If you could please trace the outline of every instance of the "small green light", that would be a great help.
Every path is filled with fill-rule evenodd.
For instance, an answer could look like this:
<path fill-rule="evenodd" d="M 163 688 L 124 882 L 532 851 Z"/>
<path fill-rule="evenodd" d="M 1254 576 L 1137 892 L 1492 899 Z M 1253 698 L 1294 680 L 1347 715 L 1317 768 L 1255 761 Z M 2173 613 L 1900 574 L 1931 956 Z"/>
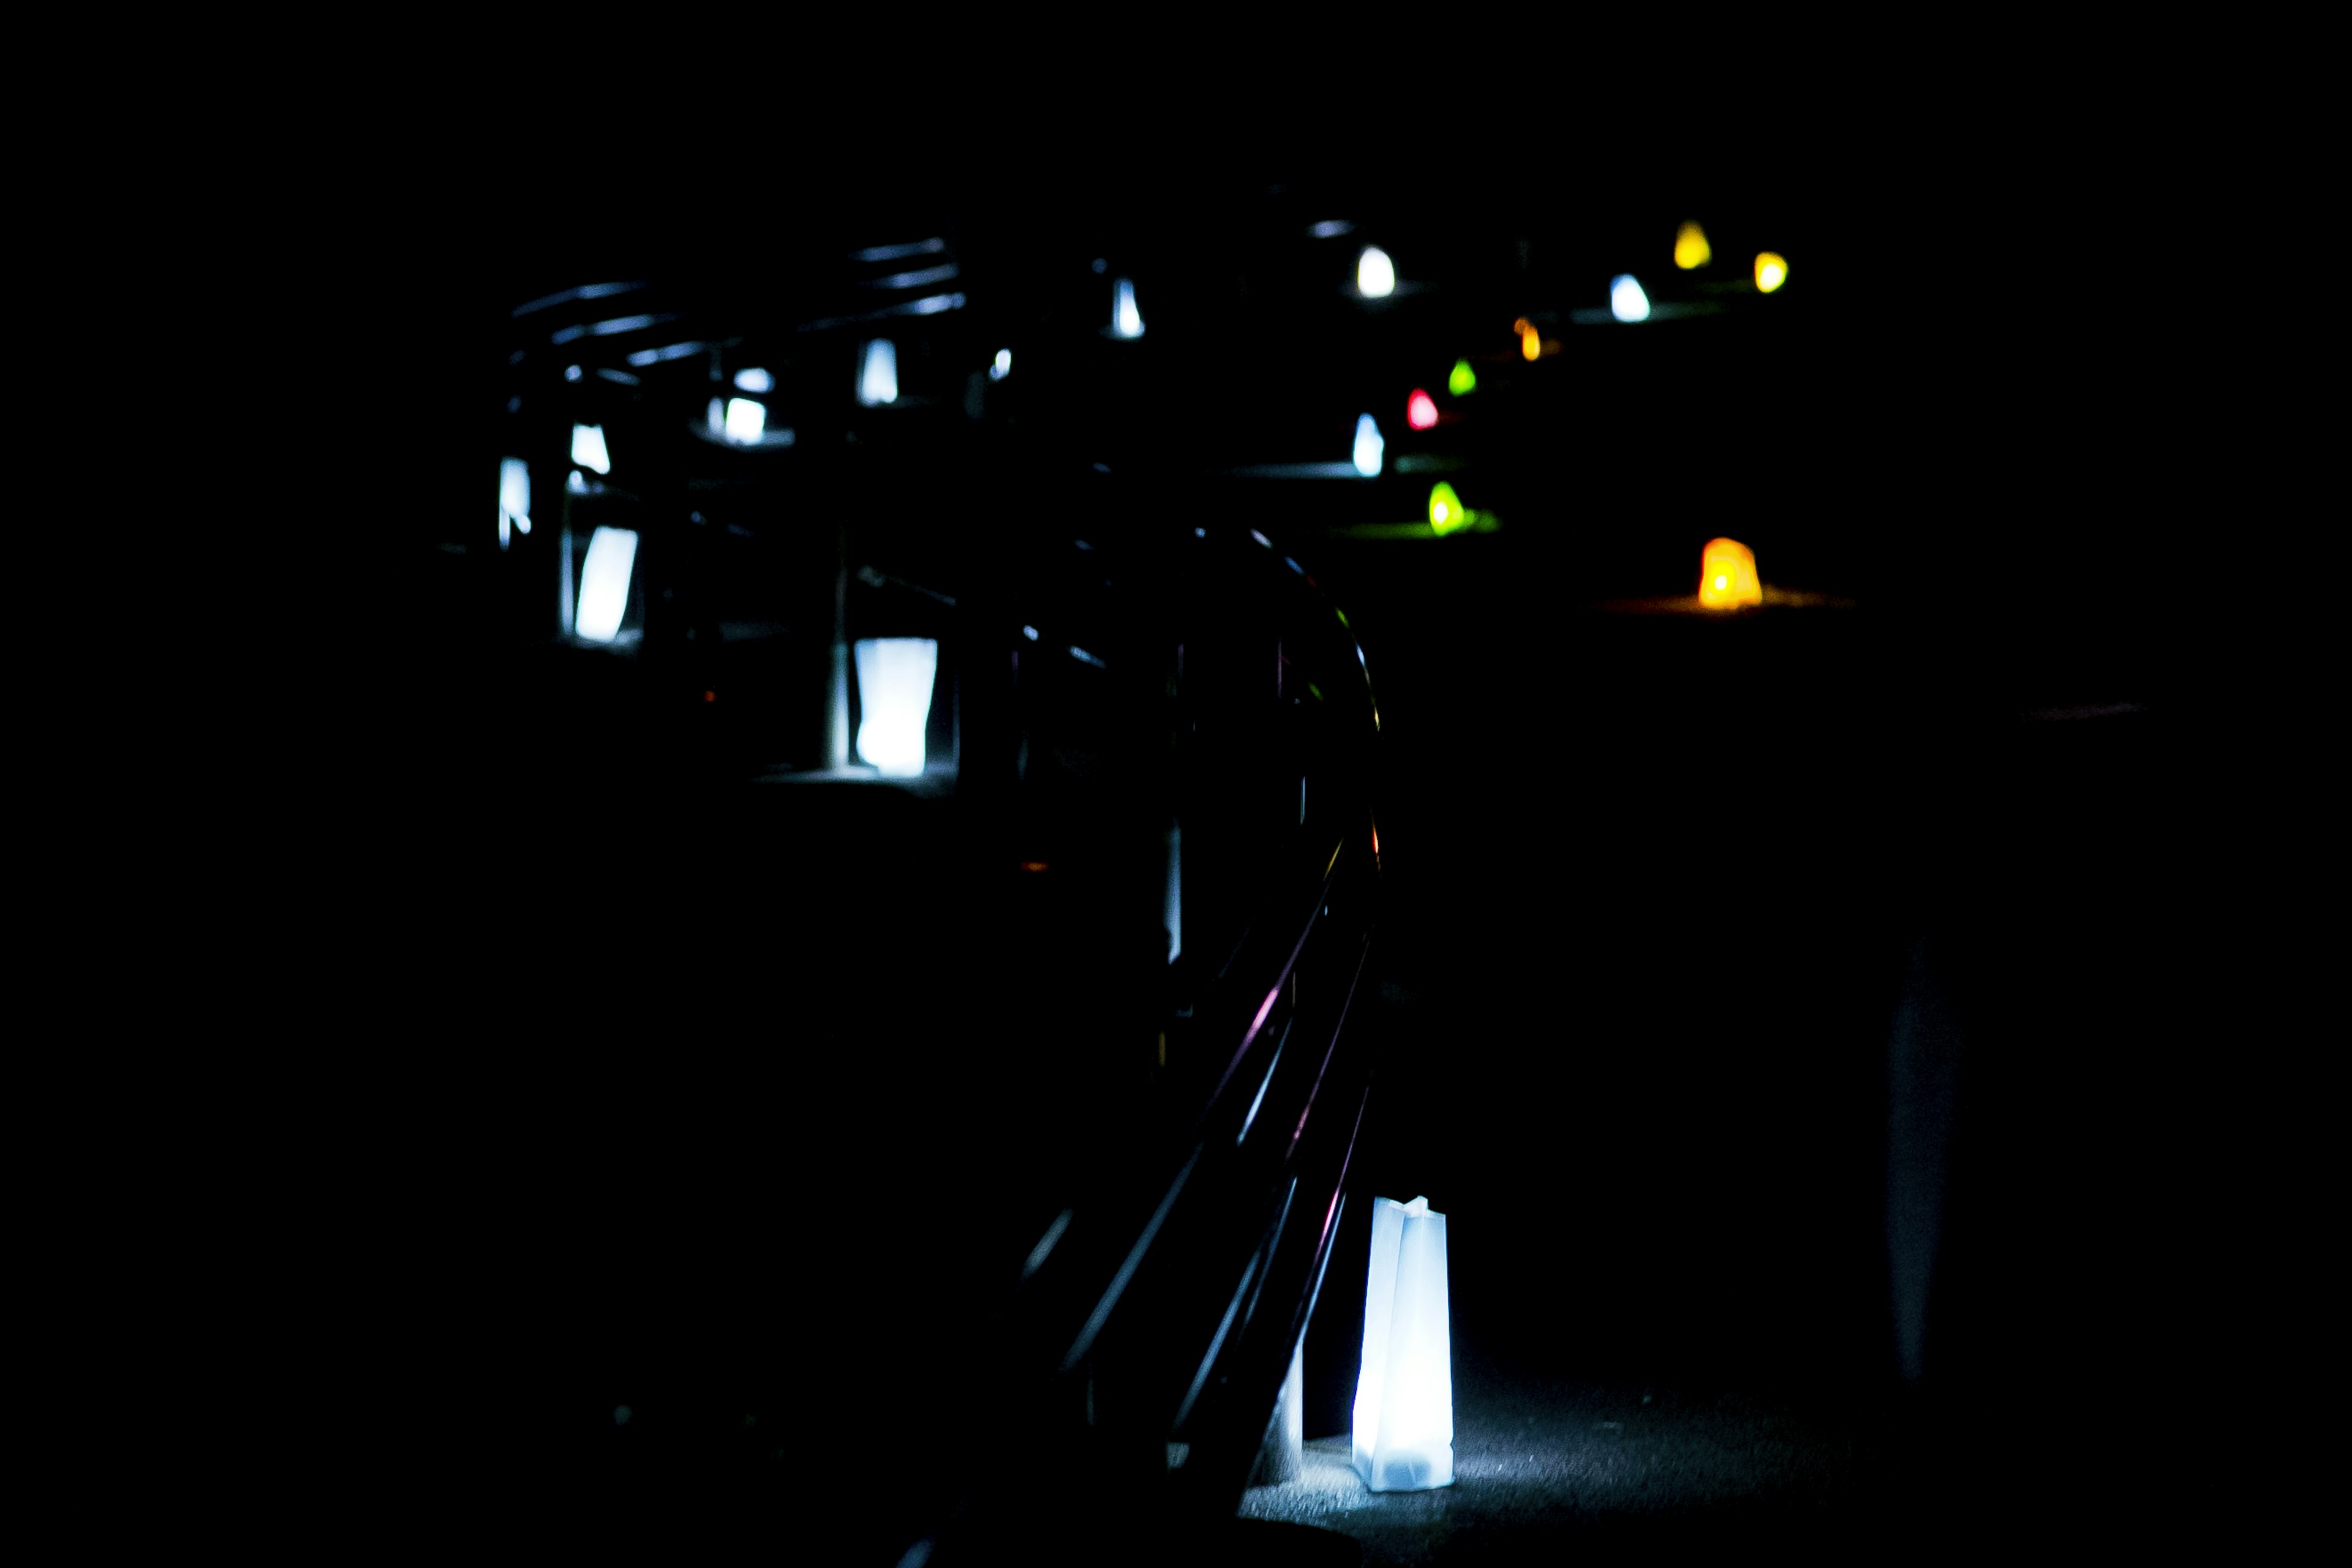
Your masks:
<path fill-rule="evenodd" d="M 1475 391 L 1477 381 L 1475 374 L 1466 358 L 1457 361 L 1449 376 L 1448 388 L 1451 395 L 1457 397 L 1465 396 Z"/>
<path fill-rule="evenodd" d="M 1467 526 L 1474 521 L 1474 514 L 1464 507 L 1452 486 L 1444 481 L 1439 481 L 1430 494 L 1429 511 L 1430 527 L 1441 536 Z"/>

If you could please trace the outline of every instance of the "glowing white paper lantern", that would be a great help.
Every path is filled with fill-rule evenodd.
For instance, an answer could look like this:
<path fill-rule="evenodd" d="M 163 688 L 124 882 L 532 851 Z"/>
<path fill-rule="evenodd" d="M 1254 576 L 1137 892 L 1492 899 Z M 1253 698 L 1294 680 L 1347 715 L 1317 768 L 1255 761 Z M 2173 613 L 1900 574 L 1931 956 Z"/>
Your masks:
<path fill-rule="evenodd" d="M 601 425 L 574 424 L 571 451 L 572 463 L 603 474 L 610 473 L 609 455 L 604 433 Z"/>
<path fill-rule="evenodd" d="M 1445 1216 L 1430 1211 L 1425 1196 L 1408 1204 L 1376 1197 L 1374 1205 L 1361 1366 L 1353 1417 L 1353 1463 L 1369 1487 L 1375 1491 L 1427 1489 L 1450 1485 L 1454 1479 Z"/>
<path fill-rule="evenodd" d="M 501 550 L 509 548 L 511 531 L 530 532 L 530 488 L 528 464 L 523 458 L 507 458 L 501 459 L 499 531 Z"/>
<path fill-rule="evenodd" d="M 933 638 L 862 638 L 854 645 L 861 716 L 856 741 L 858 756 L 886 776 L 918 776 L 925 770 L 926 733 L 936 674 L 938 646 Z"/>
<path fill-rule="evenodd" d="M 605 644 L 614 640 L 625 616 L 638 535 L 632 530 L 598 526 L 592 534 L 582 570 L 575 632 L 583 640 Z"/>
<path fill-rule="evenodd" d="M 1384 440 L 1372 416 L 1367 413 L 1360 416 L 1355 434 L 1352 457 L 1354 467 L 1360 475 L 1367 478 L 1377 477 L 1381 469 L 1384 449 Z"/>
<path fill-rule="evenodd" d="M 890 339 L 868 341 L 863 347 L 856 399 L 864 406 L 877 406 L 895 403 L 899 395 L 895 343 Z"/>
<path fill-rule="evenodd" d="M 1651 312 L 1651 306 L 1642 287 L 1632 275 L 1620 275 L 1612 280 L 1611 294 L 1611 310 L 1615 319 L 1622 322 L 1637 322 L 1646 320 Z"/>
<path fill-rule="evenodd" d="M 741 445 L 758 445 L 764 432 L 765 405 L 753 398 L 739 398 L 729 399 L 725 413 L 725 433 L 730 440 Z"/>
<path fill-rule="evenodd" d="M 1145 329 L 1136 300 L 1132 281 L 1123 278 L 1116 281 L 1114 317 L 1112 325 L 1114 335 L 1123 339 L 1140 338 Z"/>

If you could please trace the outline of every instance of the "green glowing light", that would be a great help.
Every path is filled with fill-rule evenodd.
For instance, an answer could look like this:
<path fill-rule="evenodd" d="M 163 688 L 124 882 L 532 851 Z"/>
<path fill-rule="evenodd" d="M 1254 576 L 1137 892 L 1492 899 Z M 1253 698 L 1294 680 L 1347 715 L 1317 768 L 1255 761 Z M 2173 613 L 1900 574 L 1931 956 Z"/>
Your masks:
<path fill-rule="evenodd" d="M 1465 396 L 1475 391 L 1477 381 L 1475 374 L 1466 358 L 1457 361 L 1449 376 L 1448 388 L 1451 395 L 1457 397 Z"/>
<path fill-rule="evenodd" d="M 1452 486 L 1444 481 L 1439 481 L 1430 494 L 1429 511 L 1430 527 L 1441 536 L 1468 525 L 1473 520 L 1473 514 L 1464 507 Z"/>

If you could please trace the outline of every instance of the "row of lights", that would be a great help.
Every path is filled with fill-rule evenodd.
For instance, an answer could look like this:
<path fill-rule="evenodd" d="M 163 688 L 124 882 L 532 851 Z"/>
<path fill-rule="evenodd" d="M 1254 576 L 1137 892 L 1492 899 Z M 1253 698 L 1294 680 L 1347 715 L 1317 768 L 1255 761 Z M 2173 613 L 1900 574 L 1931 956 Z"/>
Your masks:
<path fill-rule="evenodd" d="M 1378 247 L 1367 246 L 1359 258 L 1358 289 L 1370 298 L 1383 298 L 1394 292 L 1395 276 L 1392 259 Z M 1646 293 L 1633 274 L 1622 274 L 1612 280 L 1610 310 L 1616 321 L 1631 323 L 1648 320 L 1652 310 Z M 1368 478 L 1379 474 L 1384 445 L 1370 414 L 1360 416 L 1353 456 L 1357 472 Z M 1685 222 L 1677 235 L 1674 254 L 1676 267 L 1689 271 L 1710 264 L 1713 252 L 1700 225 Z M 1757 255 L 1754 264 L 1755 283 L 1759 292 L 1772 293 L 1785 283 L 1789 270 L 1785 258 L 1769 250 Z M 1414 388 L 1407 400 L 1406 423 L 1415 432 L 1433 428 L 1441 420 L 1435 400 L 1425 389 Z M 1523 316 L 1513 322 L 1523 360 L 1532 363 L 1558 345 L 1547 342 L 1533 323 Z M 1447 390 L 1454 397 L 1469 396 L 1477 387 L 1476 372 L 1466 358 L 1458 360 L 1448 375 Z M 1464 517 L 1457 501 L 1443 501 L 1432 495 L 1432 523 L 1442 532 L 1447 531 L 1443 516 Z"/>
<path fill-rule="evenodd" d="M 895 404 L 898 396 L 896 344 L 889 339 L 875 339 L 861 345 L 856 393 L 859 405 L 870 407 Z M 713 399 L 708 419 L 713 431 L 738 444 L 759 445 L 765 435 L 765 405 L 750 397 Z M 1386 298 L 1393 295 L 1398 282 L 1393 259 L 1379 246 L 1367 246 L 1360 252 L 1356 287 L 1365 298 Z M 1112 317 L 1106 334 L 1124 341 L 1140 338 L 1145 331 L 1132 279 L 1121 276 L 1113 284 Z M 1621 321 L 1646 321 L 1651 311 L 1647 296 L 1633 274 L 1623 274 L 1612 280 L 1612 314 Z M 1691 221 L 1681 226 L 1673 249 L 1675 265 L 1685 271 L 1703 268 L 1712 261 L 1712 248 L 1700 225 Z M 1755 285 L 1760 292 L 1773 293 L 1788 279 L 1788 263 L 1775 252 L 1759 252 L 1754 262 Z M 747 368 L 734 377 L 738 391 L 762 395 L 772 391 L 773 378 L 766 369 Z M 1524 318 L 1517 323 L 1525 359 L 1539 358 L 1543 342 Z M 1457 363 L 1449 386 L 1455 395 L 1466 395 L 1475 383 L 1466 361 Z M 1001 381 L 1010 373 L 1010 350 L 999 350 L 987 372 L 991 380 Z M 581 371 L 573 366 L 567 374 L 577 380 Z M 1416 430 L 1429 426 L 1414 420 Z M 1435 423 L 1433 405 L 1429 423 Z"/>
<path fill-rule="evenodd" d="M 856 397 L 862 407 L 895 405 L 899 395 L 895 342 L 876 338 L 861 345 Z M 754 395 L 711 399 L 707 419 L 713 432 L 734 445 L 757 446 L 766 442 L 766 405 Z M 1381 247 L 1366 246 L 1360 253 L 1357 271 L 1357 289 L 1367 298 L 1389 298 L 1398 285 L 1393 261 Z M 1139 339 L 1146 331 L 1131 279 L 1114 280 L 1111 321 L 1106 334 L 1122 340 Z M 1648 298 L 1634 276 L 1624 274 L 1611 282 L 1611 310 L 1619 321 L 1646 321 L 1651 312 Z M 1673 251 L 1676 266 L 1685 270 L 1705 267 L 1712 260 L 1712 250 L 1700 225 L 1683 224 Z M 1368 476 L 1379 472 L 1382 443 L 1369 414 L 1360 420 L 1355 452 L 1357 468 Z M 1754 260 L 1755 283 L 1760 292 L 1772 293 L 1787 280 L 1788 263 L 1774 252 L 1762 252 Z M 1408 425 L 1418 431 L 1438 423 L 1434 401 L 1416 388 L 1408 407 Z M 773 376 L 762 367 L 738 371 L 734 384 L 740 392 L 763 395 L 773 390 Z M 1539 359 L 1546 346 L 1534 326 L 1523 318 L 1514 323 L 1525 360 Z M 1454 396 L 1466 395 L 1477 384 L 1475 372 L 1466 360 L 1458 361 L 1447 383 Z M 1000 348 L 986 373 L 992 381 L 1003 381 L 1011 372 L 1011 350 Z M 587 464 L 604 473 L 604 463 Z"/>
<path fill-rule="evenodd" d="M 772 442 L 766 427 L 767 407 L 756 395 L 710 399 L 707 417 L 711 431 L 734 445 L 791 444 L 791 431 L 779 432 Z M 875 339 L 865 342 L 859 349 L 856 396 L 861 407 L 887 406 L 898 403 L 899 393 L 896 344 L 892 339 Z M 748 368 L 737 373 L 734 381 L 738 392 L 761 395 L 772 393 L 775 384 L 772 374 L 764 368 Z M 1010 372 L 1010 350 L 999 350 L 987 373 L 991 380 L 1002 381 Z"/>
<path fill-rule="evenodd" d="M 856 396 L 860 406 L 877 407 L 897 404 L 899 395 L 896 343 L 887 338 L 864 342 L 859 352 Z M 761 445 L 765 439 L 766 405 L 748 396 L 710 401 L 707 420 L 713 431 L 737 445 Z M 761 394 L 772 392 L 773 381 L 770 372 L 754 368 L 739 372 L 734 382 L 740 391 Z M 990 382 L 1002 382 L 1012 373 L 1012 350 L 1005 348 L 998 350 L 985 371 Z M 1123 300 L 1126 314 L 1134 317 L 1131 289 Z M 1140 335 L 1139 318 L 1135 318 L 1135 331 L 1119 335 Z"/>
<path fill-rule="evenodd" d="M 713 433 L 740 447 L 770 444 L 765 405 L 757 396 L 773 392 L 773 376 L 765 368 L 749 367 L 735 374 L 736 391 L 755 395 L 711 399 L 707 417 Z M 856 396 L 861 406 L 894 405 L 899 396 L 895 342 L 875 338 L 860 346 Z M 530 532 L 529 476 L 520 460 L 508 458 L 502 466 L 499 524 L 500 548 L 509 546 L 511 531 Z M 1398 283 L 1392 258 L 1377 245 L 1361 250 L 1357 269 L 1357 289 L 1370 299 L 1392 295 Z M 1351 455 L 1355 469 L 1365 478 L 1376 477 L 1384 466 L 1385 442 L 1371 414 L 1360 415 Z M 1129 340 L 1141 337 L 1145 329 L 1130 278 L 1114 280 L 1112 315 L 1106 335 Z M 1646 294 L 1633 275 L 1624 274 L 1612 280 L 1611 314 L 1622 323 L 1645 321 L 1652 312 Z M 1679 269 L 1693 270 L 1711 264 L 1713 250 L 1700 225 L 1689 221 L 1677 232 L 1673 257 Z M 572 460 L 582 468 L 610 472 L 601 426 L 574 426 Z M 1466 525 L 1475 515 L 1462 507 L 1449 487 L 1440 484 L 1431 496 L 1431 525 L 1441 534 Z M 1754 258 L 1754 282 L 1759 292 L 1772 293 L 1785 283 L 1790 269 L 1784 258 L 1768 250 Z M 1433 428 L 1441 418 L 1434 399 L 1423 389 L 1414 388 L 1407 401 L 1407 425 L 1416 431 Z M 1533 324 L 1523 317 L 1513 323 L 1524 360 L 1536 361 L 1549 347 Z M 1477 375 L 1467 359 L 1460 359 L 1448 375 L 1448 393 L 1459 398 L 1476 390 Z M 1000 348 L 986 372 L 992 381 L 1003 381 L 1011 372 L 1011 350 Z M 575 468 L 571 488 L 584 488 L 585 481 Z M 775 444 L 789 443 L 792 432 L 781 431 Z"/>
<path fill-rule="evenodd" d="M 1357 290 L 1367 299 L 1381 299 L 1392 296 L 1398 284 L 1393 259 L 1378 246 L 1366 246 L 1360 253 L 1357 269 Z M 1714 252 L 1699 223 L 1686 221 L 1678 231 L 1673 252 L 1675 267 L 1687 272 L 1710 265 Z M 1612 310 L 1621 321 L 1644 320 L 1649 312 L 1646 298 L 1631 274 L 1615 277 L 1612 285 Z M 1773 293 L 1788 279 L 1789 268 L 1785 258 L 1772 251 L 1758 253 L 1752 265 L 1755 286 L 1762 293 Z"/>

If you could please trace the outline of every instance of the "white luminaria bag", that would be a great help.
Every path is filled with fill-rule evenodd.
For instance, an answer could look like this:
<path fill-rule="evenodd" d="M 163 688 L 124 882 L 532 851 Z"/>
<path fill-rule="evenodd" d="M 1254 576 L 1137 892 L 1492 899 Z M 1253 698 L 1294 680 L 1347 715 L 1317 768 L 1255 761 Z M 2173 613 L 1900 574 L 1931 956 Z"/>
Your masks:
<path fill-rule="evenodd" d="M 1430 1210 L 1425 1196 L 1406 1204 L 1375 1197 L 1360 1382 L 1354 1408 L 1353 1463 L 1370 1489 L 1377 1491 L 1426 1489 L 1451 1485 L 1454 1476 L 1449 1320 L 1445 1217 Z"/>

